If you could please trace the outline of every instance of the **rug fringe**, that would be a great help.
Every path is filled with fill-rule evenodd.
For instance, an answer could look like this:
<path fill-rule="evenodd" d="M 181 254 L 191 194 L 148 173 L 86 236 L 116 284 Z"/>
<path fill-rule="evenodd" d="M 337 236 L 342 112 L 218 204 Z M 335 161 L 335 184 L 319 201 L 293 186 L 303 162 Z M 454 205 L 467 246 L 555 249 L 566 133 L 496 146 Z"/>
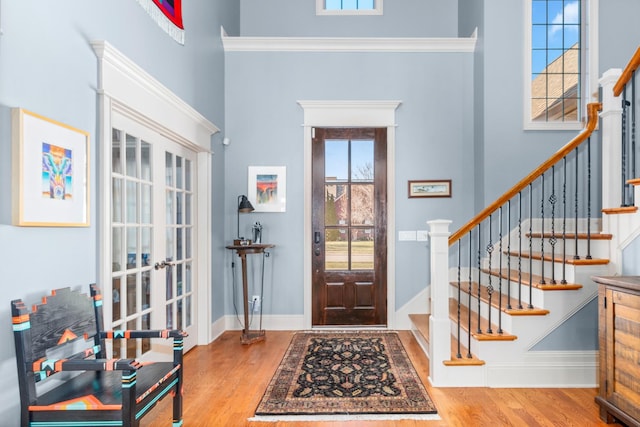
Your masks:
<path fill-rule="evenodd" d="M 377 421 L 420 420 L 442 420 L 438 414 L 355 414 L 351 415 L 267 415 L 259 415 L 246 419 L 251 422 L 269 422 L 292 421 L 304 422 L 315 421 Z"/>

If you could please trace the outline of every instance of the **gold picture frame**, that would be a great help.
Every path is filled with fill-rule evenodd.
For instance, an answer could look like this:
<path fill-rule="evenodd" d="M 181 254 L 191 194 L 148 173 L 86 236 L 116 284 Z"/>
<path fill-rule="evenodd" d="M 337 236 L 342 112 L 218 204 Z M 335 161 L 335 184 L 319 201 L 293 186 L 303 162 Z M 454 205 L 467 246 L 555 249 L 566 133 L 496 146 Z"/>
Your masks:
<path fill-rule="evenodd" d="M 86 227 L 90 226 L 89 179 L 89 133 L 21 108 L 13 108 L 12 113 L 12 221 L 14 225 L 23 226 L 58 227 Z"/>
<path fill-rule="evenodd" d="M 412 180 L 408 181 L 408 198 L 427 198 L 448 197 L 452 197 L 452 187 L 450 178 L 443 180 Z"/>

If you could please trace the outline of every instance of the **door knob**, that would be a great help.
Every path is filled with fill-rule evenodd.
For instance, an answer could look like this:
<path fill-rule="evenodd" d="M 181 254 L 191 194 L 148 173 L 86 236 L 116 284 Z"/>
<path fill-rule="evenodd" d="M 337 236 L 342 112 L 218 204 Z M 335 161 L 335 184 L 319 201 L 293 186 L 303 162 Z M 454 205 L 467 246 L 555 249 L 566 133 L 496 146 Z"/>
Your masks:
<path fill-rule="evenodd" d="M 174 265 L 174 263 L 169 261 L 170 260 L 164 260 L 160 262 L 156 262 L 154 266 L 155 270 L 158 270 L 164 268 L 168 266 L 170 267 Z"/>

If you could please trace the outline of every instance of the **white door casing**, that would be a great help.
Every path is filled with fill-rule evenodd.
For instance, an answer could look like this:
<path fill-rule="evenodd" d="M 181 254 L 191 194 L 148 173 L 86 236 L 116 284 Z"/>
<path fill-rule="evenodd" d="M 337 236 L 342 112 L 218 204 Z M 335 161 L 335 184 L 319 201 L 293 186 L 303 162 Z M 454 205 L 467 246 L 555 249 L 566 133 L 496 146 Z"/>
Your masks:
<path fill-rule="evenodd" d="M 211 250 L 210 232 L 211 226 L 211 158 L 213 154 L 210 150 L 211 136 L 219 131 L 217 127 L 104 40 L 91 42 L 99 62 L 98 78 L 99 110 L 98 114 L 100 150 L 97 156 L 99 160 L 99 231 L 99 284 L 105 301 L 113 301 L 110 289 L 111 271 L 110 259 L 111 237 L 111 143 L 112 116 L 116 113 L 146 126 L 177 144 L 197 153 L 195 162 L 197 173 L 194 177 L 198 191 L 195 195 L 195 221 L 200 231 L 195 242 L 194 262 L 196 266 L 194 287 L 198 329 L 196 343 L 202 345 L 211 341 Z M 111 304 L 104 304 L 105 328 L 110 328 L 112 312 Z"/>

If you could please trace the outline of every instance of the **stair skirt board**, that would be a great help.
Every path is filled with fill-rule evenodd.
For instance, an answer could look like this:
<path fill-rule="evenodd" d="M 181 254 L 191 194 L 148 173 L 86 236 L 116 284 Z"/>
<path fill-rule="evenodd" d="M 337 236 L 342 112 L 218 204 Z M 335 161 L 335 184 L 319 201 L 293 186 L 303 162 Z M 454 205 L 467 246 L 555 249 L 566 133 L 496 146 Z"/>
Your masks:
<path fill-rule="evenodd" d="M 504 388 L 594 388 L 598 386 L 597 370 L 598 364 L 598 351 L 573 351 L 569 352 L 530 352 L 520 361 L 516 363 L 489 363 L 478 366 L 450 366 L 434 367 L 439 371 L 437 377 L 438 381 L 434 382 L 430 373 L 429 380 L 433 387 L 481 387 Z"/>

